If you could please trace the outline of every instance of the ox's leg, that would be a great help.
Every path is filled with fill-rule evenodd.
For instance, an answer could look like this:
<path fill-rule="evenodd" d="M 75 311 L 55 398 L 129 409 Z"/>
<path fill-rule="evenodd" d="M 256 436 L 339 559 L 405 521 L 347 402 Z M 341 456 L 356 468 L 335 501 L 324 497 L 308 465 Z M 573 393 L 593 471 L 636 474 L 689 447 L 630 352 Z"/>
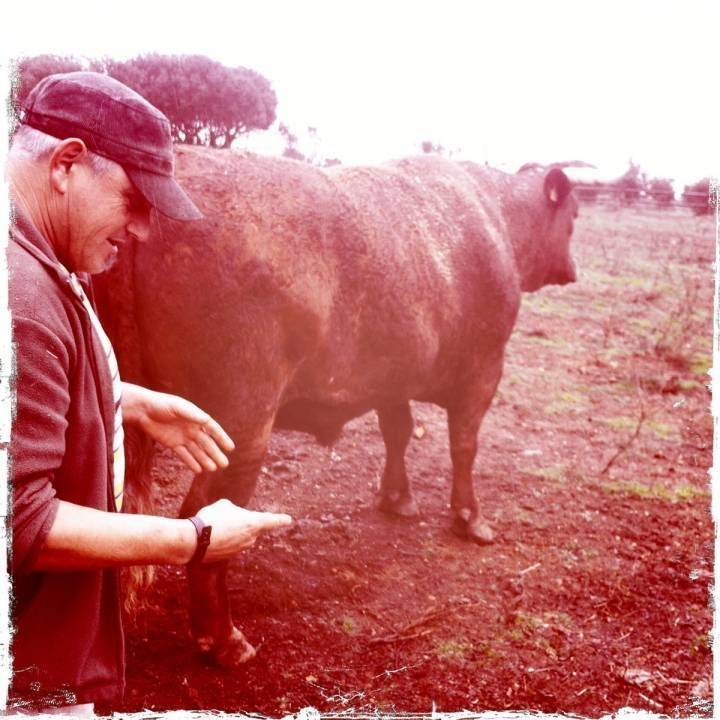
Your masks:
<path fill-rule="evenodd" d="M 382 511 L 408 517 L 418 515 L 416 503 L 412 496 L 409 482 L 406 472 L 404 456 L 412 433 L 413 423 L 409 403 L 403 403 L 378 409 L 379 424 L 386 449 L 386 461 L 379 492 L 379 507 Z"/>
<path fill-rule="evenodd" d="M 463 397 L 448 405 L 447 412 L 451 458 L 453 467 L 453 477 L 451 499 L 453 518 L 452 528 L 455 533 L 480 544 L 492 543 L 495 535 L 481 517 L 473 486 L 472 473 L 473 465 L 477 450 L 477 437 L 482 420 L 491 403 L 502 373 L 502 357 L 498 362 L 484 368 L 475 374 L 474 381 Z"/>
<path fill-rule="evenodd" d="M 190 620 L 192 633 L 200 650 L 208 654 L 215 663 L 224 667 L 235 667 L 255 656 L 255 650 L 242 633 L 233 623 L 226 583 L 228 562 L 223 562 L 187 568 L 190 597 Z M 231 457 L 229 469 L 208 475 L 203 474 L 196 477 L 180 511 L 181 517 L 191 517 L 202 507 L 224 497 L 239 505 L 245 506 L 252 495 L 256 479 L 265 451 L 265 439 L 249 449 L 236 442 L 236 448 Z"/>

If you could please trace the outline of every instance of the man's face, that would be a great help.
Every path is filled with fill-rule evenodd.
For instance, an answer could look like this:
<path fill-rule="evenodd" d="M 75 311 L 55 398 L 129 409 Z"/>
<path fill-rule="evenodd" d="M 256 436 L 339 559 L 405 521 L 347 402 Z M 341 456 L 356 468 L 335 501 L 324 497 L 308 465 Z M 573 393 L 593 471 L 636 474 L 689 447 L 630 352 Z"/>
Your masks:
<path fill-rule="evenodd" d="M 97 173 L 87 161 L 76 162 L 72 169 L 72 179 L 67 198 L 68 206 L 67 250 L 64 254 L 70 270 L 91 273 L 98 273 L 109 267 L 116 258 L 120 246 L 133 236 L 144 240 L 148 233 L 150 206 L 137 191 L 120 165 L 114 163 L 107 169 Z"/>

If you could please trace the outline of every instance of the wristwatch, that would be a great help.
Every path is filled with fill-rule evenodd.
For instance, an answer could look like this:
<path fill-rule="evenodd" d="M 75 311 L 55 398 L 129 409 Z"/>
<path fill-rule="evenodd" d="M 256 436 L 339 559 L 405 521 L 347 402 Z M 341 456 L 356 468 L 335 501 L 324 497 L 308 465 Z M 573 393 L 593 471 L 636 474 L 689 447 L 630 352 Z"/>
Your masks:
<path fill-rule="evenodd" d="M 187 565 L 192 565 L 199 564 L 205 556 L 208 547 L 210 543 L 210 539 L 212 530 L 212 526 L 205 524 L 199 516 L 194 516 L 187 519 L 194 525 L 197 535 L 197 543 L 196 550 Z"/>

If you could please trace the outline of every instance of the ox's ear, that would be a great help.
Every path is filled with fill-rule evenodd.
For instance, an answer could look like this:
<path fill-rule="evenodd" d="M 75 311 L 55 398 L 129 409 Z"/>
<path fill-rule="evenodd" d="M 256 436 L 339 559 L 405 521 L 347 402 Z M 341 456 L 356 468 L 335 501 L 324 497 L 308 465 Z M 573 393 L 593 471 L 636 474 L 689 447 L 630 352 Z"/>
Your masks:
<path fill-rule="evenodd" d="M 554 206 L 560 206 L 572 190 L 572 183 L 563 171 L 558 168 L 552 168 L 547 172 L 544 182 L 544 193 L 549 203 Z"/>

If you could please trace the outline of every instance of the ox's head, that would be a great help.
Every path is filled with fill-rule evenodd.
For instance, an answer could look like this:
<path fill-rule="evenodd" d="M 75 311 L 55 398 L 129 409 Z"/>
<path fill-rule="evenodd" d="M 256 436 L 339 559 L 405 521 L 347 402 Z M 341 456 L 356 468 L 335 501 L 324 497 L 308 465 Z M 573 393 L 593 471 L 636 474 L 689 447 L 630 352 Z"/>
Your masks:
<path fill-rule="evenodd" d="M 579 207 L 572 191 L 572 183 L 560 167 L 555 165 L 538 171 L 537 166 L 525 166 L 518 173 L 526 176 L 528 184 L 523 183 L 529 196 L 531 211 L 527 219 L 529 227 L 524 250 L 528 262 L 522 277 L 522 290 L 533 291 L 549 284 L 567 284 L 576 280 L 576 268 L 570 252 L 570 241 Z"/>

